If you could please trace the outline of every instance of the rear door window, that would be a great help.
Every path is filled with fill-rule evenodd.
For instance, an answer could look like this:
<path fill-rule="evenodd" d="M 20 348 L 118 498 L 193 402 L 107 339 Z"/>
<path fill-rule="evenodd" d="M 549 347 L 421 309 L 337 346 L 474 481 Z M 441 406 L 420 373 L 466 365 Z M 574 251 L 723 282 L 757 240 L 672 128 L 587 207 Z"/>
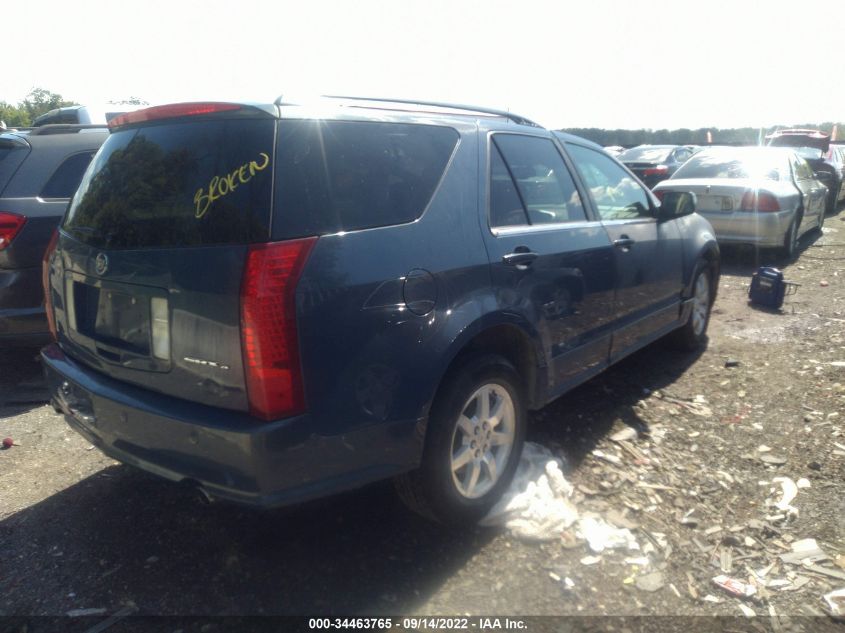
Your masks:
<path fill-rule="evenodd" d="M 275 120 L 243 118 L 176 121 L 116 131 L 110 135 L 85 174 L 66 216 L 63 228 L 79 240 L 98 248 L 125 249 L 247 243 L 266 240 L 269 236 L 274 130 Z"/>
<path fill-rule="evenodd" d="M 561 223 L 586 220 L 586 214 L 574 182 L 561 156 L 550 139 L 512 134 L 496 134 L 493 138 L 492 157 L 491 226 L 505 226 L 498 222 L 514 223 L 519 215 L 512 210 L 499 208 L 499 200 L 504 193 L 496 190 L 503 180 L 500 167 L 497 175 L 496 150 L 500 152 L 515 185 L 529 224 L 534 225 Z M 509 194 L 510 200 L 505 206 L 513 206 L 513 196 Z"/>
<path fill-rule="evenodd" d="M 407 223 L 420 217 L 429 203 L 455 149 L 460 135 L 453 128 L 428 125 L 351 121 L 287 120 L 279 122 L 273 237 L 277 239 L 354 230 Z"/>
<path fill-rule="evenodd" d="M 56 170 L 42 189 L 39 195 L 43 199 L 66 199 L 72 197 L 78 186 L 86 169 L 91 162 L 94 152 L 85 152 L 68 157 Z"/>

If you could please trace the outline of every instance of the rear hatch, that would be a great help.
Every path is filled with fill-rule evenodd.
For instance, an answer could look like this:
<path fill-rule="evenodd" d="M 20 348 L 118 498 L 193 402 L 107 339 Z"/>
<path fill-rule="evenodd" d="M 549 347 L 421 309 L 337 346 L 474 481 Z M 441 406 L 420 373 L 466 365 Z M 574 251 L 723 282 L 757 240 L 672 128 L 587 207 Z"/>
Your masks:
<path fill-rule="evenodd" d="M 164 393 L 224 408 L 247 410 L 249 406 L 244 377 L 240 328 L 240 289 L 248 245 L 269 240 L 275 119 L 267 110 L 226 105 L 217 111 L 206 108 L 186 116 L 185 110 L 158 108 L 155 118 L 142 111 L 121 119 L 86 173 L 63 221 L 50 279 L 59 343 L 70 356 L 112 377 Z"/>

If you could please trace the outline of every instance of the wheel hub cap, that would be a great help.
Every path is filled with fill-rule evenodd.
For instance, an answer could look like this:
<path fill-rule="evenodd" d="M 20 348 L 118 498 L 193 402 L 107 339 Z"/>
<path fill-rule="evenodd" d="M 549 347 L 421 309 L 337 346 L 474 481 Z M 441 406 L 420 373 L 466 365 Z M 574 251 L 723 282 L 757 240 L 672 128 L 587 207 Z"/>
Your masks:
<path fill-rule="evenodd" d="M 513 400 L 507 390 L 502 385 L 491 383 L 482 386 L 473 393 L 464 405 L 455 424 L 451 448 L 451 467 L 453 482 L 461 495 L 467 498 L 478 498 L 487 493 L 499 480 L 511 453 L 515 436 L 515 412 Z"/>

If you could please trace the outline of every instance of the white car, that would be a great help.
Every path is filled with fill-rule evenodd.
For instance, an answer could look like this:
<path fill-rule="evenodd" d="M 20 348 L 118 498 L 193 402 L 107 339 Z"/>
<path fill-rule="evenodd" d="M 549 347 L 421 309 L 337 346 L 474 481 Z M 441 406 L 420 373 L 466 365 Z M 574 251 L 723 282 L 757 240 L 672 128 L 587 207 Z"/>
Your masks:
<path fill-rule="evenodd" d="M 807 162 L 791 149 L 768 147 L 722 147 L 702 150 L 679 168 L 671 178 L 659 183 L 653 192 L 660 198 L 668 191 L 693 192 L 697 199 L 697 212 L 709 220 L 720 243 L 743 243 L 763 247 L 780 247 L 787 256 L 793 256 L 800 237 L 810 230 L 821 230 L 824 220 L 827 187 L 815 179 Z"/>

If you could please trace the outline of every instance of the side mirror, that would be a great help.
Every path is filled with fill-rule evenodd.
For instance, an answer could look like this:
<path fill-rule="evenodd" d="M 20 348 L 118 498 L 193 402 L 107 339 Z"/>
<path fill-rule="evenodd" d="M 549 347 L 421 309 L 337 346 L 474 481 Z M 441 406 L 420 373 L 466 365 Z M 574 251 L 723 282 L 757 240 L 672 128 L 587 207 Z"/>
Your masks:
<path fill-rule="evenodd" d="M 660 207 L 658 208 L 657 215 L 658 220 L 667 220 L 693 214 L 696 210 L 697 201 L 695 194 L 691 192 L 685 192 L 667 191 L 663 193 Z"/>

